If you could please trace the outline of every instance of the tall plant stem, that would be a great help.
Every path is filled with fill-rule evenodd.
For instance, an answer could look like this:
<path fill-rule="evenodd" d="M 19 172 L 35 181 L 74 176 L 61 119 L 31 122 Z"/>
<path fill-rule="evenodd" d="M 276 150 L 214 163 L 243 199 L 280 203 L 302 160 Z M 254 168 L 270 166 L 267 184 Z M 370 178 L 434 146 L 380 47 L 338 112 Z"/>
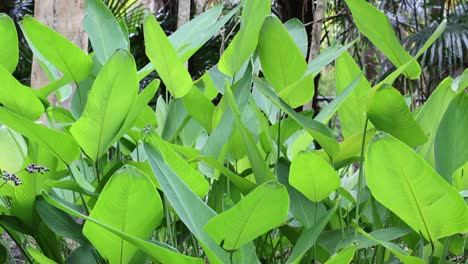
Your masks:
<path fill-rule="evenodd" d="M 282 115 L 282 111 L 280 110 L 277 117 L 278 121 L 278 125 L 277 140 L 277 160 L 279 163 L 279 161 L 281 154 L 281 127 Z"/>
<path fill-rule="evenodd" d="M 356 211 L 355 220 L 358 226 L 359 224 L 360 210 L 360 206 L 362 195 L 363 173 L 364 153 L 366 135 L 368 122 L 368 118 L 366 116 L 365 126 L 364 124 L 364 129 L 361 146 L 360 163 L 358 180 L 357 187 L 357 200 Z M 355 230 L 355 234 L 357 235 L 357 230 Z"/>
<path fill-rule="evenodd" d="M 87 215 L 89 215 L 89 210 L 86 204 L 84 197 L 82 193 L 79 193 L 80 198 L 83 204 L 83 208 L 84 208 Z M 70 173 L 71 177 L 72 177 L 73 181 L 77 182 L 77 181 L 70 168 L 68 164 L 67 167 L 67 168 Z"/>

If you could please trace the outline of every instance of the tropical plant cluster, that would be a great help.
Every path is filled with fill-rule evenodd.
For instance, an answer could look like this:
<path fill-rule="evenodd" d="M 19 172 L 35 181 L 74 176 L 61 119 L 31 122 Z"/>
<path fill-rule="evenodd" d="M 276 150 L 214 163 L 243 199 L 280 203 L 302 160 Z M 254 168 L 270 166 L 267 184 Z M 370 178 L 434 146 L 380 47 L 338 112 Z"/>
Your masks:
<path fill-rule="evenodd" d="M 387 263 L 466 263 L 468 223 L 468 136 L 468 70 L 457 78 L 447 77 L 441 82 L 423 106 L 416 107 L 411 94 L 403 95 L 392 85 L 399 76 L 416 81 L 422 74 L 417 60 L 443 33 L 448 22 L 443 21 L 413 56 L 402 47 L 386 15 L 364 0 L 345 0 L 357 28 L 397 68 L 373 87 L 347 50 L 362 40 L 356 39 L 344 44 L 334 43 L 310 62 L 306 63 L 308 37 L 303 24 L 296 19 L 282 23 L 271 11 L 270 0 L 248 0 L 226 13 L 219 4 L 201 14 L 168 36 L 152 14 L 145 14 L 143 29 L 146 55 L 150 62 L 139 70 L 130 51 L 128 28 L 123 20 L 118 21 L 101 0 L 87 0 L 84 24 L 94 53 L 88 54 L 57 33 L 28 15 L 21 21 L 21 31 L 50 80 L 48 85 L 34 90 L 22 84 L 12 75 L 18 63 L 18 31 L 8 15 L 0 15 L 0 175 L 3 181 L 0 187 L 0 226 L 21 251 L 26 263 Z M 239 30 L 216 64 L 194 81 L 184 63 L 234 16 L 241 16 Z M 317 113 L 296 110 L 314 97 L 314 77 L 329 63 L 335 64 L 336 98 Z M 49 103 L 49 95 L 76 85 L 70 110 Z M 161 81 L 171 96 L 157 97 L 155 110 L 148 105 L 158 90 Z M 160 76 L 140 91 L 139 82 L 154 71 Z M 4 242 L 0 247 L 1 262 L 13 262 Z M 334 131 L 326 125 L 337 114 L 340 121 L 340 131 Z"/>

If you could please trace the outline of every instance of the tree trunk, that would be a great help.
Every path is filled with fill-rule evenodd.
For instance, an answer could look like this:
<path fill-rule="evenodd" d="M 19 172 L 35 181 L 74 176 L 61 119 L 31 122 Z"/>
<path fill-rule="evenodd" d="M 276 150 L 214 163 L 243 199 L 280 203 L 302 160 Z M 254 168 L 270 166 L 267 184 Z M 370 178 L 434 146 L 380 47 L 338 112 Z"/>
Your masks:
<path fill-rule="evenodd" d="M 88 46 L 88 40 L 82 26 L 82 20 L 84 16 L 85 6 L 85 0 L 35 0 L 35 8 L 34 10 L 35 18 L 64 36 L 70 40 L 82 49 L 86 51 Z M 48 79 L 41 68 L 36 58 L 34 56 L 31 77 L 31 86 L 34 88 L 39 88 L 49 83 Z M 71 99 L 62 102 L 62 106 L 69 109 Z M 57 101 L 55 97 L 49 99 L 56 104 Z"/>
<path fill-rule="evenodd" d="M 179 28 L 190 20 L 191 0 L 179 0 L 178 5 L 178 15 L 177 28 Z"/>
<path fill-rule="evenodd" d="M 319 54 L 321 41 L 322 29 L 322 21 L 324 17 L 327 4 L 325 0 L 315 0 L 315 6 L 312 2 L 313 20 L 311 35 L 310 47 L 309 51 L 308 60 L 309 63 Z M 314 110 L 314 115 L 318 114 L 320 110 L 317 99 L 318 93 L 318 89 L 320 74 L 318 74 L 314 80 L 314 87 L 315 91 L 314 96 L 311 102 L 305 105 L 304 108 L 308 109 L 313 108 Z"/>

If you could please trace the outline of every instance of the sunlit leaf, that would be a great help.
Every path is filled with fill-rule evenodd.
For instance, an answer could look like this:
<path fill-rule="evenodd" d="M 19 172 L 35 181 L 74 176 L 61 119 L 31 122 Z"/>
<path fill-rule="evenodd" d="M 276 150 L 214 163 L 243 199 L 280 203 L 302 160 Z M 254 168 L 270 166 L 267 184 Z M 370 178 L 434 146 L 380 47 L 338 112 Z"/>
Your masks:
<path fill-rule="evenodd" d="M 370 143 L 365 157 L 366 179 L 373 196 L 382 204 L 408 224 L 412 229 L 421 234 L 430 241 L 457 233 L 463 233 L 468 231 L 468 207 L 458 192 L 441 177 L 416 153 L 409 147 L 388 134 L 381 132 L 374 136 Z"/>
<path fill-rule="evenodd" d="M 277 182 L 266 182 L 256 188 L 238 203 L 228 210 L 214 217 L 204 226 L 204 230 L 219 244 L 226 250 L 235 250 L 239 248 L 269 230 L 278 226 L 286 219 L 289 205 L 289 198 L 285 187 Z"/>
<path fill-rule="evenodd" d="M 149 179 L 142 173 L 135 168 L 128 166 L 112 176 L 103 189 L 95 205 L 90 214 L 90 218 L 95 219 L 117 230 L 142 239 L 148 239 L 151 235 L 154 229 L 158 227 L 163 217 L 163 208 L 161 199 L 155 187 Z M 83 233 L 96 248 L 102 256 L 106 258 L 112 263 L 128 263 L 138 250 L 133 244 L 95 223 L 87 221 L 84 226 Z"/>

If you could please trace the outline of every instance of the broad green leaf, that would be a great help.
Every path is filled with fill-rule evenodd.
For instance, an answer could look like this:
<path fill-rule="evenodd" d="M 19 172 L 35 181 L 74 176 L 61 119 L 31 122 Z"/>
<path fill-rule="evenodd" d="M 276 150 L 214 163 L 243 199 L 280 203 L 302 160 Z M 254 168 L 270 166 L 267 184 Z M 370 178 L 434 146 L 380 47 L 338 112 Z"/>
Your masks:
<path fill-rule="evenodd" d="M 172 34 L 169 36 L 169 40 L 178 54 L 182 61 L 186 61 L 207 41 L 217 32 L 221 29 L 221 28 L 232 16 L 235 12 L 231 12 L 218 21 L 218 19 L 221 14 L 222 8 L 222 4 L 219 4 L 202 13 L 179 28 Z"/>
<path fill-rule="evenodd" d="M 211 101 L 194 85 L 182 99 L 185 107 L 190 115 L 201 124 L 208 134 L 210 134 L 212 130 L 212 122 L 213 116 L 215 109 L 215 107 Z"/>
<path fill-rule="evenodd" d="M 371 87 L 366 78 L 362 76 L 355 88 L 348 97 L 342 104 L 338 112 L 340 120 L 342 132 L 345 138 L 349 137 L 364 130 L 364 126 L 366 119 L 365 113 L 367 109 L 366 107 L 371 93 Z M 344 92 L 346 87 L 358 76 L 361 71 L 351 55 L 347 51 L 336 59 L 335 65 L 336 75 L 335 73 L 336 91 L 337 95 L 338 95 Z"/>
<path fill-rule="evenodd" d="M 416 117 L 416 121 L 421 127 L 427 136 L 429 140 L 418 148 L 418 152 L 431 166 L 435 167 L 434 152 L 434 141 L 439 124 L 451 100 L 456 94 L 451 88 L 452 78 L 448 77 L 442 81 L 431 94 L 428 100 L 424 104 Z"/>
<path fill-rule="evenodd" d="M 459 168 L 453 173 L 453 177 L 452 179 L 454 188 L 461 192 L 461 191 L 468 190 L 468 174 L 467 176 L 468 170 L 468 160 L 464 165 Z"/>
<path fill-rule="evenodd" d="M 0 103 L 5 107 L 9 109 L 22 116 L 32 120 L 37 120 L 44 112 L 44 107 L 40 100 L 37 98 L 32 89 L 23 85 L 12 76 L 4 67 L 0 65 L 0 83 L 2 84 L 2 88 L 0 90 Z"/>
<path fill-rule="evenodd" d="M 73 216 L 87 220 L 87 223 L 92 223 L 97 225 L 123 239 L 127 241 L 162 263 L 182 263 L 186 264 L 197 263 L 204 264 L 203 260 L 187 256 L 184 255 L 176 251 L 167 245 L 156 241 L 148 241 L 126 233 L 121 231 L 91 217 L 76 211 L 67 205 L 46 193 L 45 191 L 42 194 L 46 201 L 55 207 Z"/>
<path fill-rule="evenodd" d="M 391 242 L 378 240 L 367 233 L 359 227 L 355 226 L 356 230 L 360 233 L 365 237 L 371 240 L 384 247 L 397 257 L 405 264 L 422 264 L 426 263 L 422 259 L 412 256 L 410 256 L 404 251 L 399 247 Z"/>
<path fill-rule="evenodd" d="M 326 212 L 323 204 L 316 204 L 311 201 L 301 193 L 289 184 L 288 179 L 290 176 L 290 163 L 281 157 L 275 169 L 277 180 L 286 187 L 289 196 L 290 202 L 290 206 L 289 210 L 303 225 L 307 229 L 311 227 L 315 224 L 315 220 L 322 215 L 322 212 Z"/>
<path fill-rule="evenodd" d="M 55 233 L 59 235 L 73 240 L 82 244 L 90 243 L 82 233 L 83 226 L 77 223 L 71 216 L 47 203 L 42 197 L 38 197 L 35 203 L 35 207 L 39 215 L 46 225 Z"/>
<path fill-rule="evenodd" d="M 23 18 L 22 29 L 26 36 L 29 44 L 35 55 L 42 63 L 52 65 L 63 73 L 61 80 L 62 85 L 45 87 L 42 89 L 38 90 L 38 94 L 44 98 L 54 90 L 50 88 L 59 88 L 64 85 L 71 82 L 78 83 L 86 78 L 91 70 L 93 63 L 86 53 L 77 46 L 63 36 L 42 24 L 29 15 Z"/>
<path fill-rule="evenodd" d="M 468 87 L 468 69 L 465 69 L 463 73 L 454 79 L 453 83 L 452 84 L 452 89 L 457 92 L 461 92 L 462 91 L 466 88 Z"/>
<path fill-rule="evenodd" d="M 111 11 L 109 9 L 101 0 L 86 0 L 85 12 L 85 16 L 83 20 L 83 27 L 88 34 L 95 55 L 101 64 L 105 65 L 106 63 L 117 50 L 122 49 L 129 50 L 129 44 L 128 35 L 123 32 L 118 22 Z"/>
<path fill-rule="evenodd" d="M 403 73 L 405 73 L 405 72 L 408 67 L 412 67 L 416 62 L 417 64 L 417 59 L 437 40 L 444 31 L 447 25 L 447 21 L 445 18 L 439 25 L 429 38 L 427 40 L 422 47 L 412 59 L 396 69 L 395 71 L 390 74 L 382 81 L 375 86 L 375 87 L 379 87 L 383 84 L 385 84 L 392 85 L 397 78 Z"/>
<path fill-rule="evenodd" d="M 0 126 L 0 153 L 4 153 L 0 157 L 0 169 L 5 170 L 11 173 L 15 173 L 21 170 L 25 159 L 27 154 L 27 146 L 25 141 L 21 135 L 13 130 L 4 126 Z M 0 122 L 2 122 L 1 117 Z"/>
<path fill-rule="evenodd" d="M 28 144 L 28 154 L 23 164 L 37 164 L 49 168 L 49 171 L 42 173 L 30 174 L 25 170 L 23 169 L 16 174 L 22 180 L 22 185 L 15 186 L 14 191 L 14 196 L 12 197 L 11 204 L 10 213 L 20 219 L 23 224 L 31 230 L 38 230 L 41 221 L 36 212 L 35 206 L 36 197 L 40 194 L 42 190 L 49 190 L 50 188 L 44 184 L 46 180 L 56 177 L 57 174 L 56 169 L 58 165 L 58 158 L 55 157 L 47 147 L 36 143 L 30 137 Z M 67 140 L 59 141 L 59 143 L 64 144 Z M 52 244 L 57 241 L 55 239 L 51 238 Z M 53 140 L 61 139 L 57 135 Z M 36 234 L 39 236 L 46 235 L 47 231 L 45 234 Z M 65 135 L 67 136 L 71 139 L 70 135 Z M 35 130 L 38 131 L 37 127 Z"/>
<path fill-rule="evenodd" d="M 0 39 L 0 50 L 2 51 L 0 54 L 0 64 L 10 73 L 14 72 L 18 62 L 19 58 L 18 36 L 14 22 L 9 16 L 3 13 L 0 13 L 0 36 L 2 36 Z"/>
<path fill-rule="evenodd" d="M 294 108 L 307 103 L 313 97 L 314 91 L 314 77 L 310 75 L 298 82 L 300 80 L 307 69 L 307 64 L 299 49 L 296 45 L 285 27 L 276 16 L 270 15 L 265 20 L 259 37 L 258 52 L 262 66 L 262 70 L 267 80 L 284 101 Z M 283 90 L 296 82 L 298 83 L 291 92 L 283 94 Z"/>
<path fill-rule="evenodd" d="M 184 66 L 183 62 L 179 57 L 155 17 L 148 12 L 145 16 L 144 25 L 144 30 L 146 53 L 148 57 L 166 86 L 167 88 L 175 98 L 183 97 L 192 87 L 192 80 L 190 75 Z"/>
<path fill-rule="evenodd" d="M 335 139 L 333 134 L 329 128 L 320 122 L 310 119 L 295 112 L 295 110 L 293 109 L 278 97 L 274 92 L 264 81 L 259 78 L 255 77 L 254 80 L 255 85 L 260 92 L 264 95 L 283 111 L 286 113 L 306 130 L 311 136 L 315 138 L 330 156 L 335 155 L 339 150 L 339 145 Z"/>
<path fill-rule="evenodd" d="M 468 127 L 468 93 L 462 92 L 452 99 L 448 107 L 439 124 L 435 138 L 434 143 L 435 163 L 435 167 L 437 171 L 448 183 L 452 183 L 452 174 L 468 160 L 468 139 L 467 135 Z"/>
<path fill-rule="evenodd" d="M 284 26 L 290 35 L 293 40 L 295 44 L 299 49 L 304 58 L 307 56 L 308 48 L 308 36 L 305 28 L 303 24 L 299 19 L 295 18 L 293 18 L 284 23 Z"/>
<path fill-rule="evenodd" d="M 355 75 L 354 78 L 350 78 L 350 81 L 347 85 L 330 103 L 323 107 L 314 120 L 321 122 L 325 124 L 328 122 L 341 107 L 343 103 L 349 100 L 350 95 L 354 94 L 354 91 L 358 86 L 364 75 L 364 72 L 360 72 Z"/>
<path fill-rule="evenodd" d="M 218 5 L 204 12 L 193 19 L 186 23 L 175 32 L 168 37 L 172 45 L 176 50 L 179 56 L 184 63 L 186 61 L 195 53 L 233 17 L 240 7 L 240 5 L 232 9 L 220 19 L 216 20 L 221 12 L 222 6 Z M 141 80 L 154 70 L 154 66 L 149 62 L 145 67 L 138 71 L 138 79 Z"/>
<path fill-rule="evenodd" d="M 325 264 L 338 264 L 351 263 L 352 260 L 357 249 L 357 247 L 353 245 L 350 245 L 331 257 Z"/>
<path fill-rule="evenodd" d="M 392 87 L 387 85 L 383 85 L 375 90 L 370 100 L 367 112 L 368 117 L 374 126 L 379 130 L 384 131 L 399 139 L 401 141 L 412 147 L 415 147 L 420 145 L 427 141 L 427 137 L 421 127 L 415 121 L 402 95 L 397 90 Z"/>
<path fill-rule="evenodd" d="M 161 200 L 155 186 L 151 182 L 148 177 L 133 167 L 127 166 L 112 176 L 103 189 L 95 205 L 90 214 L 90 217 L 104 223 L 113 228 L 141 239 L 149 239 L 155 228 L 159 226 L 163 217 L 163 208 Z M 84 224 L 83 233 L 95 247 L 103 257 L 107 258 L 110 263 L 128 263 L 138 250 L 134 245 L 99 225 L 89 221 Z"/>
<path fill-rule="evenodd" d="M 253 136 L 242 121 L 241 118 L 241 114 L 230 88 L 226 85 L 225 95 L 230 108 L 232 112 L 234 117 L 234 121 L 241 135 L 245 145 L 244 145 L 246 152 L 248 158 L 252 167 L 253 172 L 256 180 L 256 184 L 261 184 L 268 181 L 275 179 L 273 174 L 261 153 L 258 148 L 255 140 Z"/>
<path fill-rule="evenodd" d="M 321 53 L 309 63 L 308 68 L 303 78 L 308 75 L 313 74 L 311 75 L 315 76 L 320 73 L 325 66 L 329 64 L 336 59 L 345 52 L 359 40 L 356 39 L 345 45 L 342 45 L 338 43 L 333 43 L 331 46 Z"/>
<path fill-rule="evenodd" d="M 151 138 L 154 144 L 154 147 L 158 149 L 164 158 L 167 164 L 179 177 L 183 181 L 185 185 L 189 187 L 191 191 L 195 193 L 199 197 L 204 197 L 208 192 L 210 187 L 204 176 L 192 167 L 181 157 L 162 139 L 155 133 Z"/>
<path fill-rule="evenodd" d="M 246 244 L 264 233 L 280 225 L 287 217 L 289 205 L 289 198 L 286 188 L 277 182 L 269 181 L 257 187 L 238 203 L 228 210 L 214 217 L 204 226 L 204 230 L 219 244 L 226 250 L 235 250 Z"/>
<path fill-rule="evenodd" d="M 376 200 L 393 212 L 410 226 L 415 231 L 431 241 L 457 233 L 463 233 L 468 231 L 468 207 L 458 192 L 441 177 L 416 153 L 409 147 L 388 134 L 381 132 L 373 137 L 366 152 L 365 163 L 366 178 L 369 188 Z"/>
<path fill-rule="evenodd" d="M 291 166 L 289 180 L 289 184 L 299 191 L 312 201 L 317 203 L 327 197 L 340 186 L 340 178 L 332 166 L 319 156 L 311 152 L 301 152 L 293 159 Z"/>
<path fill-rule="evenodd" d="M 311 227 L 303 231 L 299 237 L 293 249 L 291 254 L 286 263 L 288 264 L 293 263 L 300 263 L 301 259 L 308 250 L 316 243 L 317 239 L 332 217 L 337 209 L 340 201 L 337 201 L 334 206 L 334 207 L 329 210 L 327 214 L 318 219 L 316 223 Z"/>
<path fill-rule="evenodd" d="M 255 50 L 257 46 L 259 35 L 261 29 L 265 18 L 270 12 L 270 0 L 245 0 L 243 3 L 243 8 L 241 18 L 241 27 L 228 47 L 222 55 L 218 64 L 218 67 L 221 72 L 229 76 L 234 77 L 252 54 Z"/>
<path fill-rule="evenodd" d="M 80 151 L 78 146 L 73 138 L 68 134 L 51 129 L 39 124 L 37 124 L 2 107 L 0 107 L 0 122 L 24 136 L 46 148 L 54 155 L 65 163 L 69 164 L 78 158 Z"/>
<path fill-rule="evenodd" d="M 146 137 L 144 145 L 146 155 L 161 186 L 165 195 L 177 214 L 187 227 L 197 238 L 200 242 L 211 263 L 229 263 L 230 258 L 230 254 L 216 244 L 203 229 L 203 226 L 212 218 L 217 214 L 201 200 L 180 178 L 167 164 L 161 153 L 155 140 L 155 133 L 151 133 Z M 233 254 L 233 258 L 243 255 L 248 255 L 253 249 L 253 245 L 249 244 Z M 257 263 L 254 253 L 252 257 L 244 263 Z"/>
<path fill-rule="evenodd" d="M 107 62 L 97 77 L 89 94 L 85 108 L 80 118 L 71 127 L 70 132 L 87 155 L 93 160 L 100 158 L 115 141 L 115 137 L 119 134 L 120 130 L 133 106 L 136 96 L 137 98 L 138 84 L 136 74 L 136 68 L 134 60 L 132 56 L 129 52 L 122 50 L 118 50 Z"/>
<path fill-rule="evenodd" d="M 144 110 L 148 105 L 151 100 L 154 96 L 156 92 L 159 87 L 160 81 L 158 80 L 154 80 L 140 93 L 136 97 L 126 117 L 124 122 L 117 133 L 111 141 L 112 142 L 117 142 L 123 135 L 131 130 L 134 125 L 136 125 L 137 120 L 141 115 Z"/>
<path fill-rule="evenodd" d="M 411 55 L 407 52 L 404 49 L 396 36 L 392 26 L 389 21 L 386 15 L 371 4 L 363 0 L 345 0 L 345 1 L 352 13 L 355 24 L 361 33 L 365 36 L 390 60 L 397 68 L 412 60 Z M 405 74 L 411 79 L 417 79 L 421 73 L 421 68 L 417 61 L 412 61 L 411 63 L 405 71 Z"/>

